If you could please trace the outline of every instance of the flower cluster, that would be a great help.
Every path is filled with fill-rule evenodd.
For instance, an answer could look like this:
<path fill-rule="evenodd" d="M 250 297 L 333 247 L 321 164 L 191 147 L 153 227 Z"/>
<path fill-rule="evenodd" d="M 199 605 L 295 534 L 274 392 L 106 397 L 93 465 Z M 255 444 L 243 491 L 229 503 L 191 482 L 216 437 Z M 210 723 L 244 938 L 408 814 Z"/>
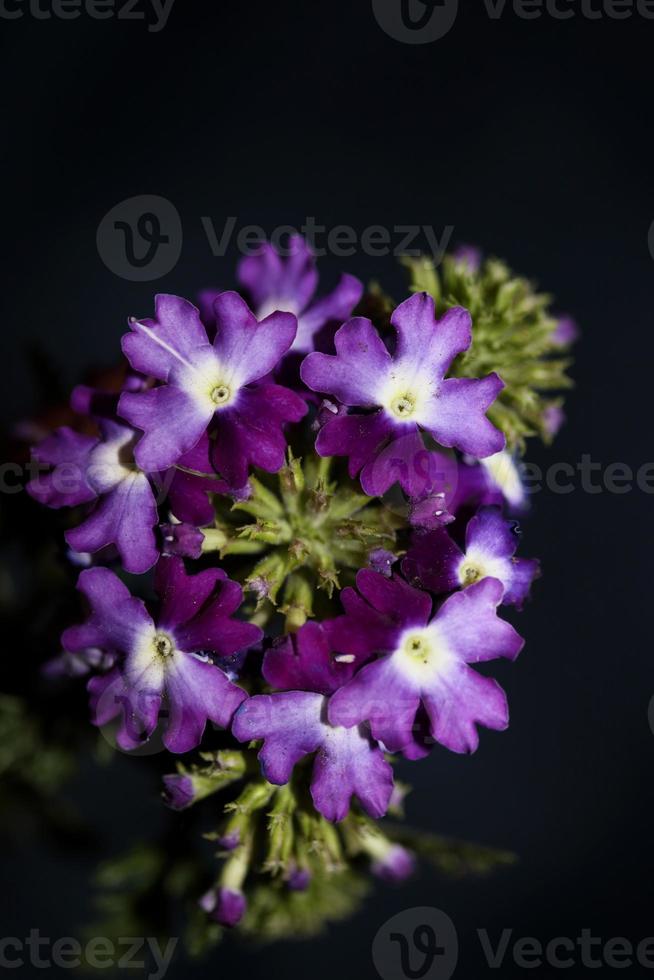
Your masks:
<path fill-rule="evenodd" d="M 40 470 L 27 489 L 48 507 L 72 509 L 65 535 L 71 559 L 86 566 L 77 583 L 87 609 L 86 621 L 63 632 L 60 669 L 87 678 L 92 721 L 103 730 L 113 724 L 118 747 L 131 752 L 160 732 L 165 749 L 176 755 L 203 750 L 165 779 L 164 799 L 179 811 L 221 790 L 229 795 L 213 838 L 219 845 L 223 869 L 200 903 L 210 918 L 228 927 L 243 919 L 261 873 L 308 900 L 313 887 L 363 856 L 379 876 L 399 881 L 413 870 L 413 855 L 374 823 L 399 807 L 404 789 L 394 781 L 394 761 L 425 759 L 437 744 L 459 754 L 477 750 L 481 727 L 501 732 L 509 723 L 507 700 L 501 687 L 475 665 L 518 656 L 524 641 L 497 609 L 522 606 L 539 571 L 538 561 L 516 556 L 520 529 L 506 514 L 523 503 L 507 443 L 507 411 L 525 395 L 511 383 L 518 370 L 504 348 L 483 338 L 498 327 L 497 311 L 482 307 L 489 288 L 474 251 L 447 260 L 475 304 L 439 303 L 439 296 L 422 288 L 397 305 L 368 293 L 354 276 L 344 275 L 334 290 L 318 300 L 316 264 L 304 240 L 293 236 L 284 256 L 267 243 L 238 267 L 241 291 L 203 292 L 197 306 L 177 296 L 158 295 L 153 319 L 131 318 L 121 346 L 128 365 L 118 393 L 77 387 L 71 401 L 83 425 L 56 430 L 33 449 Z M 524 328 L 525 288 L 505 288 L 502 297 L 505 319 Z M 548 318 L 546 355 L 572 341 L 569 321 Z M 543 405 L 536 428 L 552 427 L 553 402 Z M 126 586 L 121 571 L 144 577 Z"/>

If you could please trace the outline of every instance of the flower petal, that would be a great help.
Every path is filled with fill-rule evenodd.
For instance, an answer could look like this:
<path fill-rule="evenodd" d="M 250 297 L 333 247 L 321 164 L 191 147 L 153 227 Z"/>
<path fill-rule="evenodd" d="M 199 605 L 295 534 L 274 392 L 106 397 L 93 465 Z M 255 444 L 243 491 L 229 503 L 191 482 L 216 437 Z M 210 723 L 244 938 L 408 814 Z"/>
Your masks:
<path fill-rule="evenodd" d="M 213 414 L 211 407 L 206 406 L 184 390 L 171 384 L 136 394 L 124 392 L 119 401 L 119 414 L 145 433 L 136 446 L 134 454 L 139 467 L 147 473 L 162 471 L 177 463 L 182 456 L 195 447 L 204 434 Z"/>
<path fill-rule="evenodd" d="M 274 785 L 287 784 L 297 761 L 317 750 L 323 741 L 325 725 L 322 720 L 326 699 L 319 694 L 306 692 L 288 692 L 274 695 L 262 695 L 251 698 L 244 702 L 236 713 L 232 728 L 234 736 L 241 742 L 264 739 L 264 744 L 258 756 L 264 777 Z"/>
<path fill-rule="evenodd" d="M 504 588 L 499 580 L 489 577 L 447 598 L 432 622 L 448 649 L 457 659 L 466 663 L 484 662 L 501 657 L 511 660 L 516 658 L 524 646 L 524 641 L 510 624 L 497 616 L 496 610 L 503 598 Z"/>
<path fill-rule="evenodd" d="M 307 406 L 303 399 L 287 388 L 272 384 L 263 384 L 256 387 L 242 390 L 235 408 L 221 414 L 212 455 L 214 467 L 233 489 L 241 489 L 248 480 L 249 466 L 254 465 L 268 472 L 277 472 L 285 464 L 287 443 L 283 428 L 286 423 L 299 421 L 307 412 Z"/>
<path fill-rule="evenodd" d="M 295 690 L 316 692 L 327 695 L 338 689 L 351 678 L 357 667 L 356 659 L 349 662 L 339 662 L 332 656 L 328 636 L 320 623 L 309 621 L 293 636 L 286 636 L 265 654 L 262 671 L 265 679 L 273 687 L 283 691 Z"/>
<path fill-rule="evenodd" d="M 187 575 L 183 559 L 175 557 L 163 557 L 158 562 L 155 573 L 155 589 L 161 601 L 161 610 L 159 616 L 159 623 L 163 629 L 171 629 L 185 623 L 197 616 L 211 596 L 215 593 L 218 583 L 227 580 L 227 574 L 220 568 L 210 568 L 193 575 Z M 240 604 L 242 595 L 239 588 L 239 598 L 231 612 Z"/>
<path fill-rule="evenodd" d="M 430 691 L 423 693 L 423 702 L 430 718 L 432 735 L 439 742 L 452 751 L 460 753 L 473 753 L 477 748 L 480 739 L 475 724 L 480 724 L 490 729 L 502 731 L 508 727 L 509 719 L 508 706 L 505 693 L 496 681 L 478 674 L 460 662 L 452 671 L 440 676 Z"/>
<path fill-rule="evenodd" d="M 151 376 L 163 381 L 167 380 L 172 369 L 179 364 L 186 364 L 197 348 L 208 345 L 208 338 L 197 308 L 185 299 L 171 295 L 161 294 L 155 297 L 155 319 L 133 320 L 128 323 L 132 332 L 122 338 L 122 348 L 133 369 L 145 375 Z"/>
<path fill-rule="evenodd" d="M 217 296 L 214 306 L 217 328 L 214 349 L 221 364 L 227 367 L 243 386 L 260 379 L 271 372 L 291 347 L 297 333 L 297 318 L 290 312 L 274 312 L 259 323 L 239 293 L 228 291 Z"/>
<path fill-rule="evenodd" d="M 426 403 L 421 415 L 421 424 L 442 445 L 449 448 L 454 447 L 479 459 L 500 452 L 505 447 L 505 435 L 486 418 L 485 413 L 505 385 L 497 374 L 492 374 L 482 379 L 455 378 L 443 381 L 436 393 Z"/>
<path fill-rule="evenodd" d="M 151 486 L 145 474 L 136 472 L 126 477 L 101 498 L 91 514 L 82 524 L 66 533 L 66 541 L 76 551 L 92 554 L 113 543 L 121 558 L 125 570 L 133 574 L 143 574 L 157 562 L 158 553 L 154 528 L 158 522 L 157 508 Z"/>
<path fill-rule="evenodd" d="M 411 367 L 416 373 L 427 374 L 435 381 L 444 377 L 455 357 L 470 347 L 472 340 L 472 320 L 469 312 L 461 307 L 455 307 L 447 311 L 440 320 L 436 320 L 434 299 L 423 291 L 413 295 L 398 306 L 391 317 L 391 324 L 395 327 L 398 336 L 396 358 L 404 368 Z"/>
<path fill-rule="evenodd" d="M 66 649 L 73 651 L 90 646 L 97 646 L 104 649 L 128 652 L 132 650 L 146 631 L 154 629 L 154 624 L 142 601 L 131 596 L 127 588 L 114 573 L 107 569 L 98 567 L 82 571 L 76 587 L 86 596 L 92 611 L 83 627 L 72 627 L 65 631 L 62 638 Z"/>
<path fill-rule="evenodd" d="M 378 391 L 387 378 L 392 366 L 391 356 L 370 320 L 362 317 L 355 317 L 338 330 L 334 339 L 337 354 L 333 356 L 315 352 L 308 355 L 301 366 L 301 377 L 305 384 L 314 391 L 333 393 L 344 405 L 372 408 L 379 404 Z"/>
<path fill-rule="evenodd" d="M 304 353 L 313 350 L 315 336 L 325 325 L 331 322 L 341 324 L 350 317 L 354 309 L 360 301 L 364 290 L 363 283 L 354 276 L 344 273 L 333 291 L 315 302 L 307 309 L 298 315 L 298 331 L 292 349 Z"/>
<path fill-rule="evenodd" d="M 320 456 L 349 456 L 348 469 L 351 478 L 355 478 L 363 466 L 374 461 L 393 431 L 393 424 L 381 411 L 368 415 L 342 415 L 332 418 L 323 425 L 316 441 L 316 450 Z"/>
<path fill-rule="evenodd" d="M 387 811 L 393 789 L 393 771 L 380 749 L 373 745 L 361 727 L 347 728 L 330 728 L 326 730 L 324 741 L 316 756 L 311 784 L 311 793 L 315 807 L 326 819 L 335 822 L 344 819 L 349 812 L 351 797 L 356 797 L 366 812 L 375 819 L 382 817 Z"/>
<path fill-rule="evenodd" d="M 200 744 L 208 720 L 223 728 L 228 728 L 237 708 L 247 697 L 246 692 L 230 681 L 221 669 L 190 654 L 178 654 L 173 657 L 173 662 L 167 670 L 165 681 L 169 716 L 163 741 L 170 752 L 181 753 L 190 751 Z"/>
<path fill-rule="evenodd" d="M 68 427 L 62 427 L 32 449 L 33 458 L 39 463 L 53 468 L 49 473 L 40 473 L 27 484 L 27 491 L 31 497 L 40 503 L 53 508 L 70 507 L 91 501 L 96 498 L 96 493 L 88 480 L 87 473 L 93 449 L 99 444 L 97 439 L 76 432 Z"/>
<path fill-rule="evenodd" d="M 369 722 L 373 736 L 385 746 L 388 751 L 395 752 L 413 744 L 416 731 L 416 716 L 420 703 L 420 691 L 395 666 L 392 657 L 384 657 L 362 668 L 349 683 L 334 694 L 330 699 L 328 712 L 330 723 L 335 726 L 351 727 L 365 721 Z"/>

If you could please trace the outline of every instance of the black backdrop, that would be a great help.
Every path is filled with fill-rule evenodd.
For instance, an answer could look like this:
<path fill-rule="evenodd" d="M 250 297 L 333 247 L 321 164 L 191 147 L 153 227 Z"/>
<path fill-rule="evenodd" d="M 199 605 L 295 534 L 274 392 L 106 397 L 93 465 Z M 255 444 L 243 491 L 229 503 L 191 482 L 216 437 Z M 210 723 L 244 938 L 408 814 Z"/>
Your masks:
<path fill-rule="evenodd" d="M 219 228 L 228 215 L 270 229 L 314 216 L 319 224 L 350 226 L 428 224 L 497 253 L 556 295 L 560 308 L 573 312 L 583 327 L 567 424 L 552 450 L 532 447 L 530 458 L 544 466 L 589 455 L 599 463 L 623 462 L 635 468 L 654 458 L 651 436 L 653 258 L 647 244 L 653 216 L 651 65 L 654 22 L 644 19 L 522 19 L 509 9 L 493 21 L 481 3 L 466 3 L 449 34 L 431 45 L 400 44 L 381 30 L 368 3 L 251 2 L 236 4 L 178 0 L 165 30 L 153 34 L 140 22 L 1 19 L 3 234 L 2 400 L 5 418 L 16 420 L 33 406 L 24 348 L 36 340 L 57 360 L 65 383 L 72 383 L 86 364 L 112 361 L 127 313 L 148 314 L 156 288 L 191 295 L 206 284 L 229 285 L 237 253 L 212 257 L 200 218 L 209 215 Z M 317 941 L 266 948 L 229 942 L 205 965 L 175 960 L 169 977 L 195 977 L 240 971 L 252 976 L 375 978 L 370 943 L 388 916 L 416 905 L 437 906 L 454 919 L 462 946 L 457 976 L 478 980 L 488 973 L 475 935 L 478 928 L 539 938 L 577 937 L 584 927 L 605 939 L 623 936 L 635 942 L 653 934 L 651 782 L 654 739 L 647 720 L 653 688 L 650 619 L 652 496 L 640 491 L 589 494 L 578 487 L 570 494 L 540 493 L 525 524 L 525 554 L 541 556 L 545 573 L 519 623 L 528 643 L 520 662 L 496 671 L 510 698 L 513 724 L 505 735 L 484 733 L 478 755 L 462 759 L 442 751 L 405 773 L 416 787 L 407 805 L 413 824 L 519 852 L 520 864 L 482 881 L 450 882 L 427 870 L 400 891 L 382 885 L 358 916 Z M 24 937 L 32 927 L 51 937 L 70 936 L 88 911 L 90 862 L 34 844 L 4 857 L 12 888 L 2 890 L 2 935 Z M 185 229 L 181 259 L 160 283 L 131 283 L 110 271 L 99 257 L 95 235 L 102 216 L 120 201 L 141 194 L 160 194 L 176 206 Z M 102 829 L 109 853 L 156 822 L 154 791 L 140 789 L 139 760 L 122 759 L 108 783 L 88 762 L 74 792 Z M 398 296 L 404 279 L 393 258 L 325 257 L 322 276 L 333 282 L 341 269 L 381 280 Z M 507 958 L 502 977 L 524 974 Z M 557 975 L 545 966 L 534 975 Z"/>

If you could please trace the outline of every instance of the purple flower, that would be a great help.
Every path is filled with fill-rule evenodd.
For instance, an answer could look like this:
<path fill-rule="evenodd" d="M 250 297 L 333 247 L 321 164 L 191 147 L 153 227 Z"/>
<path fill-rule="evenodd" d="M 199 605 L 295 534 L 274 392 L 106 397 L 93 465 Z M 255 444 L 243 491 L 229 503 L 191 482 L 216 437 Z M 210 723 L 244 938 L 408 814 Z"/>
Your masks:
<path fill-rule="evenodd" d="M 319 282 L 315 259 L 306 241 L 298 234 L 289 238 L 288 254 L 285 258 L 270 243 L 263 243 L 256 254 L 241 260 L 237 273 L 239 284 L 246 290 L 258 318 L 262 318 L 278 310 L 288 311 L 296 316 L 298 321 L 297 335 L 290 349 L 300 354 L 313 350 L 315 338 L 319 331 L 329 323 L 341 323 L 349 317 L 363 295 L 363 284 L 352 275 L 344 274 L 333 291 L 320 299 L 313 299 Z"/>
<path fill-rule="evenodd" d="M 546 432 L 551 440 L 555 437 L 565 422 L 565 414 L 560 405 L 554 403 L 547 406 L 544 411 L 543 415 Z"/>
<path fill-rule="evenodd" d="M 311 794 L 316 809 L 329 821 L 340 821 L 348 814 L 351 796 L 356 796 L 366 812 L 377 819 L 386 812 L 393 787 L 392 769 L 380 750 L 371 740 L 361 726 L 342 727 L 330 724 L 327 714 L 330 694 L 353 675 L 358 658 L 347 655 L 340 660 L 332 657 L 324 632 L 317 623 L 309 622 L 298 632 L 295 643 L 290 639 L 265 656 L 263 669 L 264 677 L 271 685 L 285 688 L 284 692 L 250 698 L 237 710 L 232 731 L 240 742 L 263 738 L 264 743 L 259 755 L 263 774 L 269 782 L 280 786 L 290 780 L 295 764 L 308 755 L 315 754 L 311 784 Z"/>
<path fill-rule="evenodd" d="M 144 433 L 134 452 L 139 466 L 147 472 L 162 471 L 175 464 L 198 445 L 210 426 L 215 437 L 212 449 L 212 466 L 233 488 L 242 488 L 247 482 L 249 464 L 274 473 L 284 465 L 286 446 L 282 425 L 300 420 L 307 411 L 305 401 L 289 389 L 273 384 L 251 385 L 269 374 L 292 345 L 297 329 L 296 316 L 279 311 L 258 322 L 239 294 L 224 291 L 215 300 L 214 307 L 217 323 L 217 334 L 211 345 L 197 309 L 186 300 L 170 295 L 157 295 L 155 320 L 130 320 L 131 333 L 123 337 L 123 350 L 134 369 L 163 383 L 142 393 L 123 392 L 119 404 L 119 413 Z"/>
<path fill-rule="evenodd" d="M 391 577 L 393 564 L 398 560 L 398 556 L 388 550 L 381 548 L 370 550 L 368 557 L 369 564 L 372 569 L 388 577 Z"/>
<path fill-rule="evenodd" d="M 195 790 L 191 776 L 183 774 L 170 774 L 163 777 L 164 786 L 163 797 L 167 806 L 176 811 L 180 811 L 190 806 L 195 800 Z"/>
<path fill-rule="evenodd" d="M 373 874 L 385 881 L 393 883 L 400 883 L 406 880 L 415 873 L 416 865 L 415 855 L 399 844 L 389 844 L 385 842 L 381 853 L 372 861 L 371 868 Z"/>
<path fill-rule="evenodd" d="M 239 890 L 235 890 L 224 887 L 218 887 L 211 890 L 203 896 L 199 903 L 202 909 L 217 923 L 226 927 L 234 927 L 240 922 L 246 911 L 247 903 L 244 894 Z"/>
<path fill-rule="evenodd" d="M 205 536 L 196 526 L 184 523 L 169 523 L 161 525 L 162 545 L 162 553 L 166 556 L 172 556 L 187 557 L 193 559 L 199 559 L 202 554 L 202 547 Z"/>
<path fill-rule="evenodd" d="M 524 511 L 527 507 L 527 498 L 518 464 L 509 451 L 504 451 L 480 460 L 480 465 L 485 477 L 485 486 L 482 490 L 478 474 L 469 480 L 470 485 L 477 483 L 477 494 L 482 493 L 476 497 L 479 505 L 505 502 L 515 511 Z M 476 464 L 471 468 L 476 469 Z"/>
<path fill-rule="evenodd" d="M 154 528 L 158 521 L 157 507 L 150 479 L 134 464 L 133 447 L 138 435 L 132 428 L 109 419 L 99 419 L 100 438 L 83 435 L 65 427 L 58 430 L 33 449 L 34 460 L 51 468 L 46 474 L 38 474 L 26 488 L 33 498 L 52 508 L 73 507 L 82 504 L 91 504 L 90 513 L 83 523 L 66 533 L 66 541 L 75 552 L 93 554 L 110 545 L 115 546 L 127 571 L 136 574 L 144 573 L 155 564 L 158 556 Z"/>
<path fill-rule="evenodd" d="M 444 529 L 417 536 L 402 565 L 402 572 L 412 584 L 439 594 L 469 587 L 484 578 L 491 577 L 500 581 L 504 587 L 503 603 L 521 607 L 527 597 L 533 580 L 539 573 L 539 563 L 536 559 L 515 558 L 519 540 L 516 522 L 504 519 L 499 507 L 483 507 L 467 524 L 465 539 L 465 550 L 461 549 Z"/>
<path fill-rule="evenodd" d="M 496 373 L 482 379 L 444 378 L 454 358 L 469 348 L 472 338 L 470 313 L 460 308 L 451 308 L 439 322 L 435 318 L 434 300 L 424 292 L 410 297 L 395 310 L 390 320 L 397 333 L 397 345 L 392 356 L 369 319 L 356 317 L 340 328 L 335 337 L 336 355 L 309 353 L 301 368 L 302 379 L 309 388 L 336 396 L 345 406 L 365 409 L 367 414 L 353 413 L 328 421 L 317 436 L 316 449 L 321 456 L 348 455 L 350 476 L 355 477 L 360 470 L 362 488 L 371 496 L 382 495 L 398 479 L 404 491 L 412 497 L 424 492 L 424 483 L 417 490 L 415 468 L 410 461 L 425 451 L 420 431 L 424 430 L 443 446 L 453 447 L 479 458 L 501 451 L 505 443 L 504 435 L 487 419 L 485 413 L 505 385 Z M 410 462 L 407 470 L 398 469 L 396 444 L 403 440 L 401 455 Z"/>
<path fill-rule="evenodd" d="M 558 321 L 555 329 L 551 336 L 552 343 L 558 347 L 566 347 L 571 345 L 577 341 L 580 335 L 580 330 L 575 320 L 569 316 L 563 316 Z"/>
<path fill-rule="evenodd" d="M 365 666 L 329 700 L 328 718 L 333 725 L 354 726 L 369 720 L 373 737 L 393 752 L 415 747 L 415 729 L 421 707 L 425 712 L 431 737 L 455 752 L 473 752 L 478 747 L 477 723 L 498 731 L 508 727 L 508 709 L 505 694 L 498 684 L 467 666 L 501 657 L 515 659 L 524 644 L 511 625 L 497 618 L 496 609 L 505 590 L 499 581 L 490 577 L 447 599 L 432 618 L 432 603 L 428 594 L 415 589 L 397 577 L 390 580 L 367 569 L 357 573 L 358 592 L 346 588 L 341 597 L 347 614 L 326 625 L 332 648 L 358 656 L 375 653 L 382 656 Z"/>
<path fill-rule="evenodd" d="M 72 652 L 95 647 L 115 654 L 120 659 L 109 673 L 92 679 L 88 686 L 94 723 L 100 727 L 122 713 L 122 723 L 116 740 L 124 750 L 136 748 L 153 734 L 163 708 L 168 718 L 163 742 L 172 753 L 188 752 L 200 743 L 207 720 L 225 728 L 229 726 L 233 713 L 246 696 L 209 658 L 209 652 L 224 658 L 257 642 L 262 635 L 258 626 L 232 619 L 242 600 L 242 589 L 220 569 L 212 569 L 187 577 L 182 559 L 162 558 L 157 565 L 155 583 L 162 604 L 156 622 L 142 601 L 135 598 L 111 571 L 97 567 L 81 573 L 78 586 L 89 602 L 91 612 L 86 624 L 68 629 L 62 637 L 65 649 Z"/>
<path fill-rule="evenodd" d="M 482 259 L 482 252 L 478 247 L 469 245 L 461 245 L 454 250 L 453 257 L 457 262 L 465 266 L 471 274 L 477 273 L 481 267 Z"/>
<path fill-rule="evenodd" d="M 212 443 L 205 433 L 193 449 L 180 458 L 175 467 L 166 474 L 166 481 L 168 485 L 168 503 L 173 514 L 184 524 L 200 527 L 213 524 L 215 519 L 215 509 L 210 494 L 230 495 L 239 499 L 245 499 L 251 494 L 248 484 L 238 490 L 233 490 L 216 474 L 211 461 Z"/>
<path fill-rule="evenodd" d="M 288 876 L 287 881 L 287 888 L 292 891 L 303 892 L 309 888 L 312 878 L 311 872 L 306 868 L 295 866 Z"/>

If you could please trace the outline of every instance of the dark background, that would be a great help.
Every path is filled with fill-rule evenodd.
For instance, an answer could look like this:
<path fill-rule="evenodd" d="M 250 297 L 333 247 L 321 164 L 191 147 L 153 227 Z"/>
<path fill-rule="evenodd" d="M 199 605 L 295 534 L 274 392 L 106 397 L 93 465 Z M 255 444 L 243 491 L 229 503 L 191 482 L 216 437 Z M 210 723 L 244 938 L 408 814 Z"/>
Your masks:
<path fill-rule="evenodd" d="M 192 296 L 203 285 L 230 285 L 237 252 L 213 258 L 199 219 L 210 215 L 218 227 L 231 214 L 243 225 L 301 224 L 308 214 L 324 225 L 454 225 L 454 240 L 477 243 L 540 282 L 583 326 L 566 426 L 550 451 L 533 444 L 529 458 L 543 465 L 590 456 L 599 463 L 624 462 L 635 468 L 654 458 L 651 434 L 653 261 L 647 238 L 654 215 L 651 144 L 653 20 L 520 19 L 508 8 L 499 20 L 490 20 L 481 3 L 466 3 L 448 36 L 424 47 L 399 43 L 382 32 L 367 1 L 208 3 L 204 0 L 178 0 L 166 29 L 155 35 L 139 22 L 1 20 L 3 229 L 2 401 L 5 420 L 18 420 L 34 407 L 24 350 L 35 340 L 54 358 L 68 386 L 88 364 L 112 362 L 127 314 L 148 315 L 156 289 Z M 578 488 L 570 494 L 540 493 L 525 523 L 525 554 L 541 557 L 545 573 L 518 625 L 528 640 L 522 659 L 495 672 L 509 694 L 513 724 L 503 736 L 484 732 L 477 756 L 462 759 L 442 750 L 403 773 L 414 784 L 407 815 L 416 826 L 517 851 L 520 863 L 488 879 L 450 882 L 427 870 L 400 890 L 379 886 L 360 914 L 317 941 L 260 948 L 229 941 L 204 965 L 175 960 L 170 978 L 218 975 L 372 978 L 371 939 L 388 916 L 415 905 L 437 906 L 455 921 L 462 949 L 457 977 L 476 980 L 488 974 L 474 931 L 480 928 L 522 936 L 576 938 L 584 927 L 604 938 L 653 936 L 652 736 L 647 708 L 654 689 L 651 664 L 652 496 L 641 492 L 588 494 Z M 71 936 L 88 912 L 90 862 L 34 843 L 7 856 L 1 935 Z M 109 272 L 95 248 L 98 222 L 118 202 L 138 194 L 160 194 L 176 205 L 184 225 L 184 248 L 175 270 L 158 283 L 133 284 Z M 101 826 L 108 854 L 156 822 L 155 788 L 142 789 L 138 759 L 122 759 L 108 782 L 87 765 L 74 790 L 86 813 Z M 356 256 L 322 260 L 323 282 L 333 283 L 340 269 L 379 280 L 399 297 L 404 279 L 393 258 Z M 501 977 L 524 975 L 507 959 Z M 2 655 L 20 658 L 20 643 Z M 535 976 L 557 975 L 544 966 Z"/>

